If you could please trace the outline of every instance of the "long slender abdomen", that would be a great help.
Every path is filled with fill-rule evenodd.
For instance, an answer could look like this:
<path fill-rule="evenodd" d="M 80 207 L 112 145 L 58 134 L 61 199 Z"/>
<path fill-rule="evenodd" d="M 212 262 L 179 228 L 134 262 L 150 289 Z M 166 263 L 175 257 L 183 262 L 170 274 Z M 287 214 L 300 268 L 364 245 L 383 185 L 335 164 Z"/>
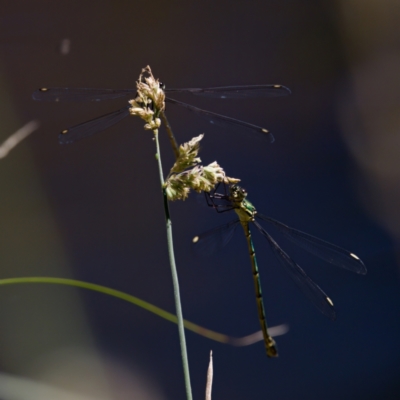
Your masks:
<path fill-rule="evenodd" d="M 263 302 L 261 286 L 257 262 L 254 248 L 251 236 L 250 228 L 248 223 L 241 221 L 242 226 L 246 237 L 250 259 L 252 267 L 253 278 L 254 282 L 257 306 L 259 319 L 264 338 L 264 342 L 266 347 L 266 350 L 268 357 L 277 357 L 278 353 L 276 344 L 273 338 L 269 335 L 268 330 L 265 314 L 265 310 Z"/>

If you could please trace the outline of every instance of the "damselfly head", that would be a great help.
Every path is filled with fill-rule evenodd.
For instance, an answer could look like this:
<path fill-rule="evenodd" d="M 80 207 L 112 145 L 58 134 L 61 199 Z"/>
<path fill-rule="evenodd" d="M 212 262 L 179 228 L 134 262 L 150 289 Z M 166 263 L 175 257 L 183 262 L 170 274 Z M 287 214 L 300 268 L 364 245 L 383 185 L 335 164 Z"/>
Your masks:
<path fill-rule="evenodd" d="M 238 185 L 235 184 L 230 186 L 230 193 L 232 197 L 236 200 L 240 201 L 247 197 L 247 191 L 243 188 Z"/>

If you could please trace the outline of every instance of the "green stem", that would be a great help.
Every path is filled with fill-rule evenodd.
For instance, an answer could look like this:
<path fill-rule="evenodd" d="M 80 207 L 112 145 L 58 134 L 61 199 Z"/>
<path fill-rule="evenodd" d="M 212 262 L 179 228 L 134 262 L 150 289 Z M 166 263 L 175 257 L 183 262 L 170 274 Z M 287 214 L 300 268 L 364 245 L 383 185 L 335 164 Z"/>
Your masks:
<path fill-rule="evenodd" d="M 173 245 L 172 228 L 167 197 L 165 189 L 163 188 L 164 180 L 158 135 L 158 130 L 154 130 L 156 146 L 156 158 L 158 162 L 161 186 L 162 188 L 166 221 L 168 249 L 170 263 L 173 283 L 176 310 L 176 314 L 178 321 L 178 326 L 183 366 L 187 400 L 192 400 L 192 396 L 188 360 L 184 328 L 184 324 L 181 305 L 179 287 L 179 283 L 175 261 Z"/>
<path fill-rule="evenodd" d="M 179 322 L 175 315 L 139 298 L 124 292 L 100 285 L 88 282 L 71 279 L 54 277 L 19 277 L 17 278 L 10 278 L 0 279 L 0 286 L 16 284 L 52 284 L 69 286 L 98 292 L 103 294 L 112 296 L 121 299 L 144 309 L 164 319 L 176 324 Z M 259 341 L 250 339 L 256 334 L 253 334 L 240 338 L 231 337 L 224 334 L 213 331 L 186 320 L 184 320 L 184 325 L 186 329 L 209 339 L 225 344 L 230 344 L 234 346 L 244 346 Z"/>

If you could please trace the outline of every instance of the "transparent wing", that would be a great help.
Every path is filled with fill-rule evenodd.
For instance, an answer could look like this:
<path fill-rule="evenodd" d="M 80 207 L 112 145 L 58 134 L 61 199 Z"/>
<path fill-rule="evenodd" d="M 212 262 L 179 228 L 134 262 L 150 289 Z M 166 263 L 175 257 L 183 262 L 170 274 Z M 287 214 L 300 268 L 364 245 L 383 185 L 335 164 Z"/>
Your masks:
<path fill-rule="evenodd" d="M 199 236 L 195 236 L 192 241 L 192 250 L 195 255 L 201 257 L 212 255 L 227 245 L 232 238 L 236 228 L 239 224 L 239 220 L 235 220 L 228 223 L 205 232 Z"/>
<path fill-rule="evenodd" d="M 189 110 L 195 113 L 212 124 L 222 127 L 226 129 L 238 129 L 241 131 L 246 131 L 255 134 L 259 137 L 261 137 L 269 139 L 271 143 L 274 141 L 274 137 L 267 129 L 242 121 L 233 118 L 218 114 L 198 108 L 182 102 L 169 98 L 166 98 L 166 102 L 180 106 Z"/>
<path fill-rule="evenodd" d="M 354 254 L 342 248 L 318 238 L 298 230 L 289 227 L 284 224 L 269 217 L 257 213 L 257 217 L 273 225 L 285 236 L 297 245 L 310 253 L 336 266 L 361 274 L 366 274 L 367 271 L 365 266 L 361 260 Z"/>
<path fill-rule="evenodd" d="M 59 144 L 68 144 L 90 136 L 107 128 L 117 123 L 129 115 L 129 106 L 128 106 L 121 109 L 86 122 L 80 124 L 64 130 L 59 134 Z"/>
<path fill-rule="evenodd" d="M 312 281 L 310 277 L 304 272 L 304 270 L 287 255 L 267 232 L 259 225 L 257 221 L 253 221 L 263 236 L 265 236 L 269 243 L 273 252 L 280 263 L 299 288 L 314 304 L 322 313 L 332 320 L 336 319 L 336 313 L 331 300 L 316 283 Z"/>
<path fill-rule="evenodd" d="M 108 89 L 86 88 L 59 88 L 41 88 L 35 91 L 32 96 L 34 100 L 43 101 L 99 101 L 127 97 L 136 98 L 137 89 Z M 232 86 L 205 88 L 194 88 L 166 89 L 165 92 L 170 93 L 190 93 L 201 96 L 217 98 L 240 98 L 263 97 L 278 97 L 288 95 L 292 92 L 286 87 L 281 85 L 247 85 L 245 86 Z"/>
<path fill-rule="evenodd" d="M 136 89 L 124 89 L 120 90 L 108 89 L 82 88 L 40 88 L 32 94 L 32 99 L 39 101 L 45 101 L 66 102 L 70 101 L 74 102 L 85 101 L 100 101 L 128 97 L 129 95 L 132 99 L 136 97 Z"/>
<path fill-rule="evenodd" d="M 215 87 L 207 88 L 194 88 L 172 89 L 166 89 L 166 93 L 189 93 L 200 96 L 225 99 L 238 99 L 260 97 L 279 97 L 288 95 L 292 92 L 287 87 L 280 85 L 267 84 L 265 85 L 256 85 L 234 86 Z"/>

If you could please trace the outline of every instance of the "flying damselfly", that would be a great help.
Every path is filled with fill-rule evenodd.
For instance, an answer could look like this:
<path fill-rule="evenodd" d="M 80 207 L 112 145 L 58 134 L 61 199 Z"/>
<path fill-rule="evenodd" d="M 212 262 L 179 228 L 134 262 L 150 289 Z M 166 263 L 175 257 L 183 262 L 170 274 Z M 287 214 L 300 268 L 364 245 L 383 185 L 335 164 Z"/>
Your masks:
<path fill-rule="evenodd" d="M 332 320 L 336 319 L 336 313 L 332 301 L 324 292 L 304 271 L 278 244 L 259 223 L 259 219 L 272 225 L 287 238 L 308 252 L 336 266 L 361 274 L 366 274 L 366 268 L 358 256 L 340 247 L 290 227 L 271 218 L 258 213 L 255 208 L 247 199 L 247 194 L 246 190 L 235 184 L 229 186 L 228 192 L 224 183 L 225 193 L 217 193 L 217 187 L 212 193 L 206 193 L 207 204 L 218 212 L 234 210 L 239 218 L 195 237 L 193 241 L 193 250 L 199 255 L 212 252 L 226 245 L 231 239 L 236 228 L 240 223 L 246 236 L 254 280 L 258 313 L 268 357 L 276 357 L 278 354 L 275 342 L 269 334 L 265 314 L 258 268 L 253 242 L 251 236 L 249 224 L 253 223 L 261 234 L 265 237 L 277 259 L 297 285 L 322 313 Z"/>
<path fill-rule="evenodd" d="M 167 95 L 178 93 L 190 93 L 194 95 L 213 98 L 226 99 L 244 99 L 254 97 L 278 97 L 287 95 L 291 93 L 286 86 L 269 84 L 259 85 L 233 86 L 202 88 L 192 88 L 168 89 L 162 84 L 160 85 Z M 62 102 L 71 101 L 98 101 L 109 100 L 127 97 L 133 100 L 137 94 L 136 89 L 124 89 L 120 90 L 108 89 L 82 88 L 42 88 L 35 91 L 32 96 L 34 100 Z M 62 131 L 59 136 L 59 143 L 64 144 L 71 143 L 94 134 L 112 126 L 130 115 L 129 111 L 130 105 L 94 119 L 71 127 Z M 265 137 L 269 137 L 270 141 L 274 141 L 273 135 L 265 128 L 229 117 L 201 109 L 166 96 L 165 102 L 177 105 L 193 112 L 213 124 L 226 128 L 236 128 L 255 135 Z"/>

